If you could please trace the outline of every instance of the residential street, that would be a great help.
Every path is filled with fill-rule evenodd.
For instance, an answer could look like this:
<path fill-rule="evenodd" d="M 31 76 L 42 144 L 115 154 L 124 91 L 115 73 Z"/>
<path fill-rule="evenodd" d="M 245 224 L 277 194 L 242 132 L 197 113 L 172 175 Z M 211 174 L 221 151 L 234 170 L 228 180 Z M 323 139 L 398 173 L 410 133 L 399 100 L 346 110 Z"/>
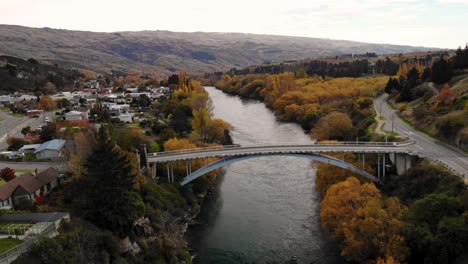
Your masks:
<path fill-rule="evenodd" d="M 444 163 L 459 173 L 464 175 L 465 181 L 468 179 L 468 155 L 456 148 L 431 137 L 423 133 L 418 131 L 403 121 L 387 103 L 388 94 L 384 94 L 375 99 L 375 105 L 377 109 L 381 111 L 385 118 L 385 122 L 383 129 L 387 131 L 392 131 L 392 122 L 394 131 L 402 135 L 406 135 L 417 142 L 413 146 L 413 150 L 426 156 L 430 157 L 434 157 L 438 160 Z"/>
<path fill-rule="evenodd" d="M 59 168 L 65 167 L 67 164 L 67 162 L 16 162 L 0 161 L 0 169 L 3 168 L 8 167 L 12 169 L 35 170 L 36 168 L 39 170 L 44 170 L 50 167 Z"/>
<path fill-rule="evenodd" d="M 31 126 L 31 129 L 36 129 L 40 125 L 44 125 L 44 117 L 35 118 L 31 118 L 26 116 L 22 117 L 16 117 L 12 116 L 7 113 L 0 111 L 0 118 L 5 119 L 0 122 L 0 150 L 5 150 L 8 146 L 6 142 L 7 134 L 15 136 L 22 136 L 21 131 L 22 127 Z M 46 116 L 52 119 L 54 112 L 46 112 Z"/>

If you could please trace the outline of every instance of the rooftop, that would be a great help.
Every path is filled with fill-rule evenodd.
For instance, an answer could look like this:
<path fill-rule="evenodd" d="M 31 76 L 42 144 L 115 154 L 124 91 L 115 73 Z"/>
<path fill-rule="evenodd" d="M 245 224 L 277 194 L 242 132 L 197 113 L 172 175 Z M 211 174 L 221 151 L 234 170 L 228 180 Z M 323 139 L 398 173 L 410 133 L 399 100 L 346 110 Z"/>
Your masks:
<path fill-rule="evenodd" d="M 47 149 L 52 150 L 59 150 L 64 146 L 66 141 L 61 139 L 55 139 L 43 143 L 36 149 L 34 153 L 38 153 L 39 152 Z"/>

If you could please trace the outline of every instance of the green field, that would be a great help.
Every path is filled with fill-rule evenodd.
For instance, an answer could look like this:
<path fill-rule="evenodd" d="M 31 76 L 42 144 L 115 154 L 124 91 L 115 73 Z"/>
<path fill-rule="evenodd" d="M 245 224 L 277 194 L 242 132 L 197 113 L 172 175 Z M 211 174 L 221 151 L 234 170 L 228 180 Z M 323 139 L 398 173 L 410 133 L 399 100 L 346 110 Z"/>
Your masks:
<path fill-rule="evenodd" d="M 23 241 L 18 239 L 12 238 L 3 238 L 5 239 L 0 239 L 0 253 L 6 252 L 7 251 L 13 248 L 22 243 L 23 243 Z"/>

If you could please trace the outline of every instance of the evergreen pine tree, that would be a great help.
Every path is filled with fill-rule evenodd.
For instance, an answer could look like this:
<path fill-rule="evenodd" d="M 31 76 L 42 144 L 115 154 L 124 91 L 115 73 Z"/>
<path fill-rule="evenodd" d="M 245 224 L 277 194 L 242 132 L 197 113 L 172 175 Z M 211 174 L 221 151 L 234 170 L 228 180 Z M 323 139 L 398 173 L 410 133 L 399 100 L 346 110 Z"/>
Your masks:
<path fill-rule="evenodd" d="M 100 227 L 110 230 L 121 237 L 126 237 L 131 229 L 134 221 L 140 214 L 139 210 L 134 204 L 137 200 L 141 199 L 137 193 L 133 192 L 133 185 L 136 181 L 137 171 L 132 165 L 131 160 L 128 155 L 119 148 L 114 142 L 110 140 L 105 128 L 101 128 L 99 132 L 97 143 L 92 153 L 85 164 L 86 172 L 82 178 L 81 189 L 82 187 L 81 199 L 82 205 L 81 212 L 85 218 L 91 221 Z"/>
<path fill-rule="evenodd" d="M 447 82 L 451 79 L 452 75 L 452 68 L 449 62 L 445 60 L 445 59 L 441 57 L 440 59 L 433 64 L 432 71 L 432 81 L 438 84 L 446 83 Z"/>

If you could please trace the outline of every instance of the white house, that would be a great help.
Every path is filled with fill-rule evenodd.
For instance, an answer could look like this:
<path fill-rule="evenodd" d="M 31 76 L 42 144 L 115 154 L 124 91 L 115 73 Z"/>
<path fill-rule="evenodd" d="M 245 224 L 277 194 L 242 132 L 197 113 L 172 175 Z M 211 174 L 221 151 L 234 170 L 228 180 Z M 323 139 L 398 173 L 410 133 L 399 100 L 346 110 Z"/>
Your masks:
<path fill-rule="evenodd" d="M 7 103 L 12 103 L 12 97 L 9 95 L 4 95 L 0 96 L 0 103 L 4 104 Z"/>
<path fill-rule="evenodd" d="M 34 152 L 36 155 L 37 160 L 38 159 L 55 159 L 63 157 L 63 155 L 62 150 L 64 146 L 66 141 L 64 140 L 59 139 L 55 139 L 42 143 Z"/>
<path fill-rule="evenodd" d="M 130 107 L 130 105 L 126 104 L 118 104 L 120 105 L 114 104 L 109 104 L 111 105 L 107 105 L 108 110 L 111 115 L 118 115 L 123 113 L 127 113 L 129 111 Z"/>
<path fill-rule="evenodd" d="M 18 150 L 22 152 L 25 153 L 34 153 L 35 150 L 40 147 L 41 144 L 27 144 L 29 145 L 25 145 Z"/>
<path fill-rule="evenodd" d="M 117 116 L 120 121 L 125 122 L 129 122 L 129 123 L 133 122 L 133 120 L 134 114 L 132 113 L 128 113 L 126 114 L 121 114 Z"/>
<path fill-rule="evenodd" d="M 82 112 L 74 110 L 64 114 L 65 120 L 69 121 L 82 120 L 88 119 L 88 112 Z"/>

